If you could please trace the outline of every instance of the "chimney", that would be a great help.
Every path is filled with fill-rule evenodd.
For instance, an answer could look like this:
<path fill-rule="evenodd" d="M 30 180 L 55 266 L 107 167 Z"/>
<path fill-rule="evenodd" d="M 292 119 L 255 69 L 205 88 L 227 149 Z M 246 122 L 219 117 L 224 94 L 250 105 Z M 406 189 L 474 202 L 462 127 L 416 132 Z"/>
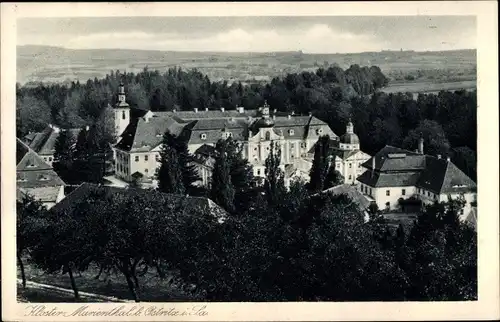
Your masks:
<path fill-rule="evenodd" d="M 89 131 L 89 126 L 88 125 L 85 127 L 86 131 Z"/>
<path fill-rule="evenodd" d="M 449 156 L 448 158 L 447 156 L 446 161 L 449 162 L 451 161 Z"/>
<path fill-rule="evenodd" d="M 210 110 L 207 108 L 205 108 L 205 112 L 208 112 Z"/>
<path fill-rule="evenodd" d="M 289 113 L 287 117 L 289 118 L 287 119 L 291 119 L 291 115 Z"/>
<path fill-rule="evenodd" d="M 424 139 L 421 137 L 419 140 L 418 149 L 418 153 L 420 154 L 424 154 Z"/>
<path fill-rule="evenodd" d="M 309 112 L 309 116 L 312 116 L 312 112 Z"/>
<path fill-rule="evenodd" d="M 173 111 L 174 114 L 176 111 L 176 109 L 171 110 Z"/>
<path fill-rule="evenodd" d="M 371 175 L 373 178 L 374 171 L 376 164 L 375 160 L 375 156 L 373 157 L 372 158 L 372 166 Z"/>
<path fill-rule="evenodd" d="M 291 114 L 292 116 L 296 114 L 295 113 L 293 110 Z"/>
<path fill-rule="evenodd" d="M 437 159 L 441 159 L 441 155 L 439 153 L 437 156 Z"/>
<path fill-rule="evenodd" d="M 198 113 L 198 108 L 194 108 L 194 112 L 197 113 Z"/>
<path fill-rule="evenodd" d="M 274 116 L 273 114 L 272 119 L 275 120 L 276 118 L 275 114 Z"/>
<path fill-rule="evenodd" d="M 240 106 L 237 106 L 236 108 L 239 113 L 244 113 L 244 107 Z"/>
<path fill-rule="evenodd" d="M 277 113 L 277 109 L 275 109 L 274 108 L 273 113 Z"/>
<path fill-rule="evenodd" d="M 225 108 L 223 107 L 220 108 L 221 112 L 225 112 Z"/>

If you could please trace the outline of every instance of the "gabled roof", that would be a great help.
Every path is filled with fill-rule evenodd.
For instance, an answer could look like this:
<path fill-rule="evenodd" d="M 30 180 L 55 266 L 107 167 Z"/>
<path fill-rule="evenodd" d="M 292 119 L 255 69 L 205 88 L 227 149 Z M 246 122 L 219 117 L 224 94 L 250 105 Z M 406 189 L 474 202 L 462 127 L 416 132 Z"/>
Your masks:
<path fill-rule="evenodd" d="M 32 150 L 18 138 L 16 138 L 16 156 L 17 164 L 16 168 L 17 186 L 20 188 L 28 188 L 47 187 L 64 185 L 64 183 L 50 165 L 44 162 L 42 158 Z"/>
<path fill-rule="evenodd" d="M 65 129 L 61 129 L 57 131 L 49 126 L 43 131 L 39 133 L 35 133 L 34 139 L 28 142 L 30 148 L 32 149 L 40 155 L 53 155 L 55 151 L 55 144 L 57 139 L 62 131 L 65 131 Z M 75 139 L 78 135 L 80 129 L 68 129 Z"/>
<path fill-rule="evenodd" d="M 362 166 L 370 170 L 372 169 L 372 163 L 375 159 L 375 169 L 381 171 L 404 171 L 423 170 L 425 167 L 425 155 L 388 145 L 387 145 L 362 165 Z"/>
<path fill-rule="evenodd" d="M 179 123 L 173 118 L 166 116 L 157 116 L 146 119 L 139 118 L 132 120 L 122 134 L 121 139 L 116 145 L 117 148 L 125 151 L 142 152 L 146 152 L 158 146 L 162 142 L 164 133 L 168 130 L 175 136 L 181 135 L 180 134 L 187 123 Z"/>
<path fill-rule="evenodd" d="M 98 198 L 105 198 L 111 196 L 119 196 L 117 195 L 128 196 L 149 197 L 153 195 L 160 196 L 165 198 L 172 203 L 183 202 L 186 211 L 200 209 L 207 211 L 211 211 L 217 218 L 222 218 L 227 215 L 225 211 L 208 198 L 187 196 L 172 194 L 167 194 L 154 190 L 148 190 L 136 188 L 127 188 L 113 187 L 87 183 L 83 183 L 71 193 L 53 207 L 50 210 L 56 213 L 65 213 L 70 216 L 74 210 L 79 207 L 80 204 L 88 202 L 88 199 L 93 195 L 98 196 Z"/>
<path fill-rule="evenodd" d="M 350 199 L 358 205 L 361 210 L 365 210 L 371 205 L 371 201 L 366 198 L 363 194 L 350 184 L 342 184 L 325 190 L 321 193 L 327 193 L 331 194 L 335 196 L 343 195 L 347 195 Z"/>
<path fill-rule="evenodd" d="M 382 187 L 398 187 L 415 186 L 419 178 L 420 174 L 417 172 L 386 173 L 382 173 L 374 171 L 373 174 L 369 169 L 360 175 L 356 180 L 360 182 L 369 186 L 377 188 Z"/>
<path fill-rule="evenodd" d="M 450 161 L 432 156 L 420 154 L 406 150 L 390 146 L 386 146 L 374 156 L 363 164 L 368 170 L 358 177 L 357 180 L 372 187 L 394 187 L 415 186 L 432 192 L 438 194 L 449 194 L 470 192 L 475 191 L 477 187 L 476 183 Z M 372 171 L 372 160 L 375 160 L 375 171 Z"/>
<path fill-rule="evenodd" d="M 451 162 L 444 159 L 439 159 L 432 156 L 426 156 L 426 166 L 424 171 L 422 171 L 421 175 L 416 185 L 421 188 L 425 189 L 438 194 L 447 193 L 458 193 L 467 192 L 472 190 L 476 190 L 476 183 L 471 179 Z"/>

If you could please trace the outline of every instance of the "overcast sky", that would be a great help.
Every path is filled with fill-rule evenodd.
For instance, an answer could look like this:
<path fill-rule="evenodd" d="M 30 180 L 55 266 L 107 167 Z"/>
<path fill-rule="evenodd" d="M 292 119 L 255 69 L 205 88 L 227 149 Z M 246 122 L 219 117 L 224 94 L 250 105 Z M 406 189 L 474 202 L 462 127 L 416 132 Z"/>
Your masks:
<path fill-rule="evenodd" d="M 338 53 L 405 49 L 418 51 L 435 50 L 470 49 L 476 48 L 476 20 L 474 16 L 417 16 L 395 17 L 347 17 L 142 17 L 82 18 L 22 18 L 17 21 L 18 45 L 28 44 L 58 46 L 77 49 L 115 48 L 128 49 L 150 49 L 180 51 L 247 51 L 260 52 L 301 50 L 306 53 Z"/>

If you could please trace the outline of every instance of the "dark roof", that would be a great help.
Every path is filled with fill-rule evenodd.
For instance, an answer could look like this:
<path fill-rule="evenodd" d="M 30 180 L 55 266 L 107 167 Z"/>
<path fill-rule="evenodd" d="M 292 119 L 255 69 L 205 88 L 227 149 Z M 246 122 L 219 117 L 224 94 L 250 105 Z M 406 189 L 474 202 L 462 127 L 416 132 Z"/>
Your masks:
<path fill-rule="evenodd" d="M 220 110 L 210 110 L 208 111 L 197 111 L 199 112 L 191 111 L 180 111 L 172 112 L 174 111 L 160 112 L 153 112 L 159 116 L 176 116 L 181 119 L 188 120 L 210 119 L 217 118 L 241 118 L 256 117 L 258 112 L 257 110 L 247 110 L 242 113 L 236 110 L 226 110 L 223 112 Z"/>
<path fill-rule="evenodd" d="M 325 190 L 321 193 L 327 193 L 331 194 L 335 196 L 342 195 L 346 195 L 359 206 L 361 210 L 366 210 L 372 202 L 366 198 L 363 194 L 350 184 L 342 184 Z"/>
<path fill-rule="evenodd" d="M 372 163 L 375 159 L 375 169 L 382 171 L 402 171 L 423 170 L 425 167 L 425 155 L 420 154 L 403 149 L 387 145 L 378 152 L 371 158 L 369 160 L 362 164 L 362 166 L 370 170 L 372 169 Z"/>
<path fill-rule="evenodd" d="M 332 152 L 333 155 L 337 156 L 343 160 L 345 160 L 351 156 L 354 155 L 360 151 L 361 150 L 346 150 L 334 149 Z"/>
<path fill-rule="evenodd" d="M 50 210 L 56 213 L 65 213 L 69 215 L 82 203 L 86 203 L 91 195 L 94 194 L 100 198 L 105 198 L 111 196 L 116 196 L 120 195 L 125 196 L 135 196 L 144 197 L 154 195 L 161 196 L 173 202 L 173 203 L 185 201 L 186 210 L 201 208 L 203 210 L 210 211 L 216 216 L 220 218 L 226 215 L 225 211 L 208 198 L 187 196 L 172 194 L 165 194 L 155 190 L 148 190 L 136 188 L 129 188 L 113 187 L 87 183 L 83 183 L 71 193 L 53 207 Z"/>
<path fill-rule="evenodd" d="M 44 162 L 42 158 L 36 153 L 25 145 L 18 137 L 16 140 L 16 156 L 17 164 L 16 168 L 17 186 L 21 188 L 29 188 L 44 187 L 65 185 L 64 183 L 50 165 Z"/>
<path fill-rule="evenodd" d="M 477 187 L 476 183 L 450 161 L 432 156 L 420 154 L 406 150 L 390 146 L 386 146 L 373 157 L 362 165 L 369 169 L 356 179 L 356 180 L 373 187 L 383 187 L 414 186 L 439 194 L 462 193 L 475 191 Z M 372 172 L 371 162 L 375 159 L 375 171 Z"/>
<path fill-rule="evenodd" d="M 162 142 L 164 133 L 168 130 L 175 136 L 181 135 L 180 134 L 187 123 L 179 123 L 173 118 L 166 116 L 156 116 L 147 119 L 139 118 L 132 120 L 124 131 L 121 136 L 121 140 L 117 143 L 116 147 L 125 151 L 146 152 L 156 147 Z"/>
<path fill-rule="evenodd" d="M 477 207 L 471 207 L 471 210 L 467 216 L 465 220 L 469 225 L 476 230 L 477 228 Z"/>
<path fill-rule="evenodd" d="M 420 174 L 417 172 L 395 173 L 382 173 L 374 171 L 373 173 L 369 170 L 367 170 L 358 177 L 357 180 L 362 183 L 372 187 L 394 187 L 415 186 L 419 178 Z"/>
<path fill-rule="evenodd" d="M 467 192 L 472 190 L 476 190 L 476 183 L 471 179 L 451 162 L 445 159 L 441 159 L 431 156 L 426 156 L 426 166 L 417 183 L 418 187 L 425 189 L 438 194 L 445 193 L 458 193 Z"/>
<path fill-rule="evenodd" d="M 216 150 L 214 146 L 205 144 L 204 144 L 198 148 L 195 152 L 194 154 L 199 154 L 209 156 L 213 156 L 216 154 Z"/>
<path fill-rule="evenodd" d="M 34 139 L 28 143 L 31 149 L 32 149 L 40 155 L 53 155 L 55 151 L 55 145 L 56 141 L 60 134 L 60 131 L 65 131 L 65 129 L 61 129 L 57 131 L 49 126 L 44 131 L 39 133 L 35 133 Z M 78 135 L 80 129 L 69 129 L 75 140 Z"/>

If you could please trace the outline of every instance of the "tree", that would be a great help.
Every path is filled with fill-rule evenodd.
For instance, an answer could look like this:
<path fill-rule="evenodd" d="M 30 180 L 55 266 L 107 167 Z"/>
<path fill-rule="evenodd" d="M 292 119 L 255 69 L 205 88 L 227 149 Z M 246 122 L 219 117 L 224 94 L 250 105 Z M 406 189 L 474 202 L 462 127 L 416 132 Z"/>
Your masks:
<path fill-rule="evenodd" d="M 74 158 L 75 140 L 72 134 L 69 130 L 61 130 L 58 136 L 54 145 L 54 158 L 53 167 L 55 171 L 59 174 L 64 181 L 70 183 L 75 182 L 74 172 L 73 166 Z"/>
<path fill-rule="evenodd" d="M 22 199 L 17 201 L 16 223 L 16 244 L 17 250 L 16 252 L 18 264 L 20 268 L 23 288 L 26 288 L 26 280 L 25 269 L 23 259 L 25 255 L 29 255 L 32 248 L 37 242 L 42 235 L 42 232 L 45 225 L 46 215 L 47 210 L 41 202 L 26 194 Z"/>
<path fill-rule="evenodd" d="M 320 137 L 315 145 L 315 150 L 313 162 L 310 172 L 310 181 L 308 185 L 308 188 L 311 193 L 316 193 L 322 191 L 324 187 L 324 183 L 327 173 L 329 166 L 329 144 L 330 138 L 326 135 Z"/>
<path fill-rule="evenodd" d="M 179 194 L 185 194 L 186 190 L 184 185 L 183 174 L 179 155 L 172 142 L 172 137 L 168 131 L 164 134 L 161 147 L 160 158 L 160 166 L 157 172 L 158 184 L 158 188 L 161 192 Z"/>
<path fill-rule="evenodd" d="M 335 163 L 332 162 L 328 168 L 328 172 L 326 176 L 323 189 L 327 189 L 344 183 L 344 178 L 340 172 L 335 169 Z"/>
<path fill-rule="evenodd" d="M 409 131 L 408 135 L 403 141 L 403 148 L 411 150 L 417 149 L 420 138 L 424 138 L 424 153 L 432 155 L 448 155 L 450 149 L 450 145 L 442 128 L 436 121 L 426 120 L 420 122 L 418 127 L 416 129 Z"/>
<path fill-rule="evenodd" d="M 50 109 L 48 105 L 45 101 L 36 98 L 35 96 L 28 95 L 16 100 L 16 121 L 17 137 L 23 137 L 31 131 L 36 132 L 41 131 L 51 122 L 50 117 Z"/>
<path fill-rule="evenodd" d="M 224 141 L 227 149 L 228 161 L 230 164 L 230 170 L 231 182 L 234 187 L 235 193 L 234 201 L 235 209 L 240 213 L 247 209 L 250 203 L 252 198 L 254 198 L 257 192 L 255 179 L 253 175 L 253 171 L 252 167 L 246 158 L 243 157 L 243 146 L 238 142 L 230 137 Z"/>
<path fill-rule="evenodd" d="M 281 150 L 279 145 L 275 142 L 271 142 L 270 147 L 270 151 L 265 161 L 265 174 L 266 176 L 264 186 L 266 193 L 267 199 L 269 206 L 274 207 L 279 205 L 283 200 L 286 190 L 284 183 L 284 172 L 280 169 L 281 159 Z"/>
<path fill-rule="evenodd" d="M 234 205 L 234 200 L 235 190 L 231 181 L 230 166 L 231 166 L 228 152 L 227 143 L 223 140 L 219 140 L 216 146 L 217 153 L 212 176 L 210 195 L 211 199 L 226 210 L 231 213 L 235 210 Z"/>

